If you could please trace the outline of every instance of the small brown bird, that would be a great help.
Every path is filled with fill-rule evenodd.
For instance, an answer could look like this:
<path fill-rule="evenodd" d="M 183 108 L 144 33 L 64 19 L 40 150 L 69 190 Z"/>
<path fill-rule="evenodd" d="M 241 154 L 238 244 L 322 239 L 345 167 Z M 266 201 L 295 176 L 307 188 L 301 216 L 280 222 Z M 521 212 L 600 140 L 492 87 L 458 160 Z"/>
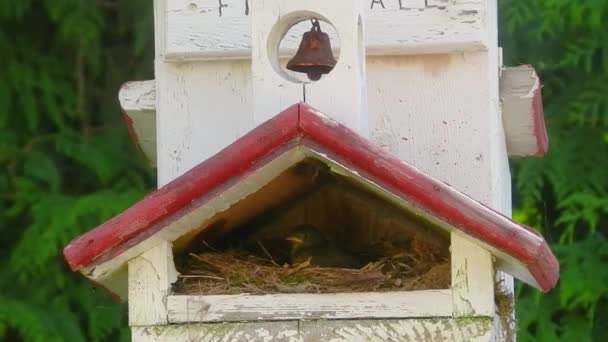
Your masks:
<path fill-rule="evenodd" d="M 316 266 L 323 267 L 354 268 L 358 268 L 362 266 L 361 261 L 353 254 L 346 251 L 324 236 L 315 226 L 306 224 L 294 226 L 285 239 L 289 242 L 291 247 L 290 254 L 290 261 L 292 265 L 304 262 L 310 259 L 311 264 Z"/>

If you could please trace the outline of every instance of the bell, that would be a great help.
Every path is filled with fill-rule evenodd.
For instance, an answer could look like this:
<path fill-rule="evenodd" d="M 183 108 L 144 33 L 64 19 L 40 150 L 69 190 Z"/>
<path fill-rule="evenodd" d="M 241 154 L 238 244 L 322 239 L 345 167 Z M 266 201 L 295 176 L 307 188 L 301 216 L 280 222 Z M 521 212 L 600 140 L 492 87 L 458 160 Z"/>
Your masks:
<path fill-rule="evenodd" d="M 319 21 L 313 18 L 312 23 L 312 27 L 310 31 L 305 33 L 296 54 L 288 63 L 286 68 L 292 71 L 307 74 L 308 78 L 313 81 L 319 80 L 323 74 L 327 74 L 336 66 L 336 60 L 333 55 L 331 48 L 329 36 L 325 33 L 321 31 Z"/>

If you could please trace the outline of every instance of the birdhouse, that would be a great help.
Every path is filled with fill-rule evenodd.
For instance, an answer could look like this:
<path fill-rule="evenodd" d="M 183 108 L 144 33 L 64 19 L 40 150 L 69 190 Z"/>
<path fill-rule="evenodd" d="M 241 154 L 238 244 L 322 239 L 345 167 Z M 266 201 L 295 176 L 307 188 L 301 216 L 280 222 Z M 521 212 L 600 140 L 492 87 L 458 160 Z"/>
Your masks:
<path fill-rule="evenodd" d="M 158 172 L 158 189 L 116 217 L 71 242 L 63 251 L 69 266 L 128 303 L 133 341 L 477 341 L 514 340 L 513 277 L 546 292 L 555 286 L 559 276 L 559 264 L 541 235 L 511 219 L 509 157 L 543 156 L 548 147 L 538 78 L 531 66 L 503 68 L 497 43 L 496 0 L 310 1 L 283 0 L 155 0 L 156 80 L 126 83 L 119 94 L 127 125 L 135 142 Z"/>

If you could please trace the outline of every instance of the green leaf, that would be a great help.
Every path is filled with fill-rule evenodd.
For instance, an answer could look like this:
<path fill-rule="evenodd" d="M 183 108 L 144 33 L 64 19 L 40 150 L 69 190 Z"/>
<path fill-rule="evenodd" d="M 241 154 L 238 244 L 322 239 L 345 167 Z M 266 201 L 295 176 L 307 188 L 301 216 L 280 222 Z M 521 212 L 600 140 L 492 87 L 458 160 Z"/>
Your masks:
<path fill-rule="evenodd" d="M 145 195 L 153 186 L 153 174 L 137 156 L 120 117 L 117 94 L 120 84 L 133 79 L 153 77 L 153 20 L 151 3 L 147 0 L 111 1 L 54 0 L 37 2 L 23 1 L 0 1 L 0 154 L 0 341 L 111 341 L 128 340 L 129 333 L 125 304 L 115 304 L 105 290 L 98 289 L 79 274 L 70 271 L 61 253 L 67 242 L 115 215 Z"/>
<path fill-rule="evenodd" d="M 38 342 L 50 341 L 48 342 L 62 341 L 60 334 L 55 326 L 50 322 L 50 316 L 45 311 L 38 307 L 30 305 L 24 302 L 0 296 L 0 321 L 6 327 L 14 329 L 22 336 L 29 341 Z"/>
<path fill-rule="evenodd" d="M 61 183 L 61 177 L 56 164 L 48 155 L 38 151 L 29 152 L 24 165 L 24 173 L 28 178 L 38 180 L 49 186 L 50 191 L 56 192 L 60 189 Z"/>
<path fill-rule="evenodd" d="M 11 107 L 11 103 L 10 90 L 6 81 L 0 77 L 0 129 L 6 129 L 10 115 L 9 111 Z"/>

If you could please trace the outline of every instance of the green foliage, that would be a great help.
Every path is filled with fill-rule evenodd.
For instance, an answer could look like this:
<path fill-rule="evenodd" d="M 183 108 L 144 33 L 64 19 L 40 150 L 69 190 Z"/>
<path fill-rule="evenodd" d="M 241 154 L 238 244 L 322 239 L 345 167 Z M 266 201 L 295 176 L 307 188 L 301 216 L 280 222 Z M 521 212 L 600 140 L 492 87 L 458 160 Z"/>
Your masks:
<path fill-rule="evenodd" d="M 519 341 L 608 341 L 605 327 L 608 308 L 608 173 L 608 65 L 608 32 L 605 28 L 605 20 L 608 16 L 608 0 L 573 1 L 569 0 L 500 0 L 502 20 L 502 42 L 508 64 L 530 63 L 536 66 L 544 82 L 543 90 L 551 144 L 550 152 L 547 158 L 514 162 L 514 171 L 518 201 L 516 216 L 541 230 L 552 245 L 560 261 L 561 277 L 558 287 L 550 294 L 541 294 L 527 287 L 518 288 Z"/>
<path fill-rule="evenodd" d="M 37 2 L 23 1 L 0 1 L 0 124 L 0 340 L 53 341 L 103 341 L 128 340 L 125 305 L 112 302 L 106 291 L 97 289 L 83 277 L 70 271 L 62 257 L 61 250 L 70 240 L 120 212 L 149 192 L 153 180 L 152 173 L 137 156 L 121 118 L 117 98 L 120 83 L 131 79 L 152 78 L 153 45 L 152 7 L 150 1 L 100 1 L 60 0 Z"/>

